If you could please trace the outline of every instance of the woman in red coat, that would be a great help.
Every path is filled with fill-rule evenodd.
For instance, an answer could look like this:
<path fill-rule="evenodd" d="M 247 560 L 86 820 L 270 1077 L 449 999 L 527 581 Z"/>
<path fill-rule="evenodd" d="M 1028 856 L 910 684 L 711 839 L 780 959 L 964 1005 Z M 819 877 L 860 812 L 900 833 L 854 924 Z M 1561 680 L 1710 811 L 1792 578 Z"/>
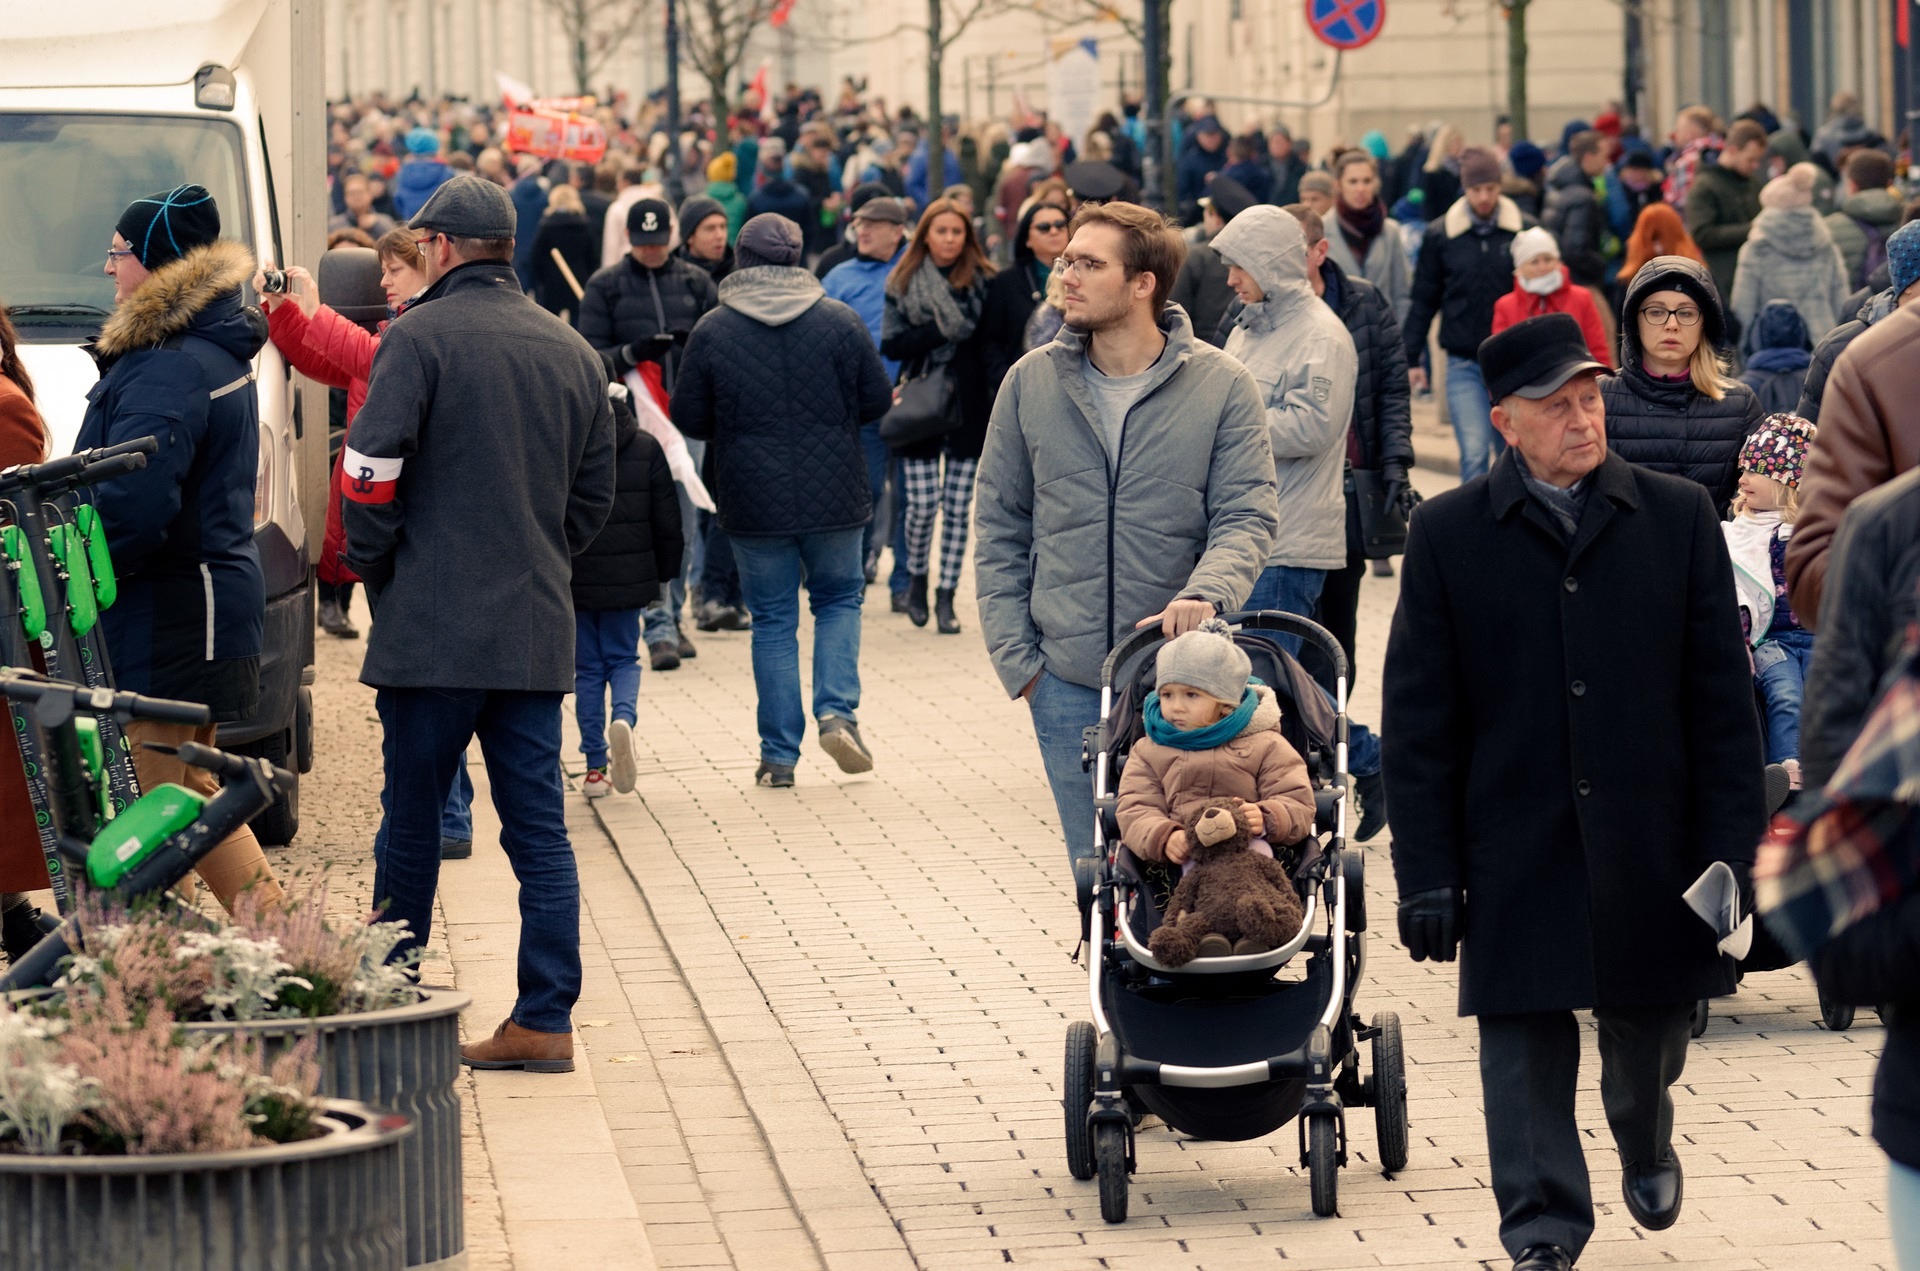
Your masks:
<path fill-rule="evenodd" d="M 50 884 L 23 768 L 11 726 L 0 730 L 0 943 L 10 960 L 32 948 L 42 933 L 36 921 L 39 913 L 24 893 L 48 888 Z M 4 306 L 0 304 L 0 467 L 41 462 L 46 457 L 47 441 L 45 427 L 36 407 L 32 382 L 17 354 L 17 338 Z"/>
<path fill-rule="evenodd" d="M 1492 327 L 1494 335 L 1526 319 L 1551 313 L 1566 313 L 1577 319 L 1593 359 L 1611 368 L 1619 365 L 1608 345 L 1600 313 L 1590 290 L 1571 281 L 1552 233 L 1536 226 L 1516 235 L 1511 244 L 1515 282 L 1513 290 L 1496 303 Z"/>
<path fill-rule="evenodd" d="M 288 268 L 291 290 L 283 295 L 260 292 L 274 346 L 296 370 L 319 382 L 347 392 L 346 418 L 349 429 L 363 402 L 379 337 L 320 302 L 314 278 L 301 267 Z M 341 473 L 337 459 L 331 469 L 323 548 L 315 570 L 322 586 L 319 624 L 332 635 L 351 639 L 359 635 L 348 619 L 354 582 L 359 581 L 343 561 L 344 537 L 341 516 Z M 424 262 L 411 231 L 399 227 L 381 238 L 376 247 L 382 267 L 381 281 L 392 316 L 397 317 L 427 285 Z M 382 333 L 391 317 L 377 328 Z M 255 278 L 256 293 L 263 280 Z"/>

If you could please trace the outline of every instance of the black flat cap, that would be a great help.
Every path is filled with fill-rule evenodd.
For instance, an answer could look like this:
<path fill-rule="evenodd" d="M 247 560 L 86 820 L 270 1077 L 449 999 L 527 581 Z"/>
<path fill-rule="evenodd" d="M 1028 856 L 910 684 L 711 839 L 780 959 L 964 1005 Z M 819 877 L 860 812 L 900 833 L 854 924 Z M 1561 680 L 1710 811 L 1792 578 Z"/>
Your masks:
<path fill-rule="evenodd" d="M 1206 194 L 1197 201 L 1201 207 L 1210 207 L 1225 221 L 1229 222 L 1240 213 L 1254 206 L 1259 202 L 1245 186 L 1233 178 L 1217 175 L 1206 185 Z"/>
<path fill-rule="evenodd" d="M 1066 166 L 1061 172 L 1074 196 L 1084 201 L 1106 201 L 1121 198 L 1128 183 L 1127 175 L 1110 162 L 1098 160 L 1082 160 Z"/>
<path fill-rule="evenodd" d="M 507 192 L 490 180 L 470 174 L 453 176 L 436 189 L 422 208 L 408 222 L 408 228 L 418 230 L 427 229 L 453 237 L 492 240 L 513 239 L 516 233 L 516 213 Z"/>
<path fill-rule="evenodd" d="M 1550 314 L 1527 319 L 1487 339 L 1478 348 L 1478 361 L 1491 403 L 1515 395 L 1535 400 L 1548 397 L 1579 373 L 1608 370 L 1604 364 L 1593 360 L 1578 322 L 1569 314 Z"/>

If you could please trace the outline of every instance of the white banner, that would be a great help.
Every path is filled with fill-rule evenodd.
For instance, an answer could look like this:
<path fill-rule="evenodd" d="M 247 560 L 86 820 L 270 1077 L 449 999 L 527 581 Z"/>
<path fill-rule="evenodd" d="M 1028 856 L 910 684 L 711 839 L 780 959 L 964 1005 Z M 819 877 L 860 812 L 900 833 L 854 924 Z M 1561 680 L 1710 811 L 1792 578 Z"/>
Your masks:
<path fill-rule="evenodd" d="M 1098 54 L 1096 41 L 1090 38 L 1079 40 L 1059 40 L 1054 43 L 1048 71 L 1048 118 L 1058 123 L 1064 135 L 1072 139 L 1077 149 L 1084 150 L 1087 136 L 1097 115 L 1100 92 Z"/>

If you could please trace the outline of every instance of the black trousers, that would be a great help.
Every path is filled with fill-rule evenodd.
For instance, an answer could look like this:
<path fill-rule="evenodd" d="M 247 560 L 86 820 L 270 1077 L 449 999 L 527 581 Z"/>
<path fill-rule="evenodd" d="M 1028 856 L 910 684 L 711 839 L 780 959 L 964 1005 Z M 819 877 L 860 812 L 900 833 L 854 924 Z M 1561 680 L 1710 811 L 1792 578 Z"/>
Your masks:
<path fill-rule="evenodd" d="M 1594 1230 L 1592 1193 L 1575 1111 L 1581 1031 L 1572 1011 L 1479 1017 L 1480 1059 L 1493 1188 L 1500 1213 L 1500 1238 L 1513 1257 L 1534 1244 L 1558 1244 L 1578 1257 Z M 1594 1011 L 1599 1043 L 1602 1101 L 1622 1166 L 1659 1164 L 1670 1156 L 1674 1112 L 1669 1090 L 1683 1072 L 1690 1035 L 1691 1004 Z"/>
<path fill-rule="evenodd" d="M 1357 612 L 1362 581 L 1367 574 L 1368 562 L 1362 553 L 1357 499 L 1350 489 L 1346 494 L 1347 540 L 1347 562 L 1343 568 L 1326 572 L 1313 617 L 1333 635 L 1344 651 L 1349 665 L 1349 694 L 1357 683 L 1358 671 L 1356 651 Z"/>

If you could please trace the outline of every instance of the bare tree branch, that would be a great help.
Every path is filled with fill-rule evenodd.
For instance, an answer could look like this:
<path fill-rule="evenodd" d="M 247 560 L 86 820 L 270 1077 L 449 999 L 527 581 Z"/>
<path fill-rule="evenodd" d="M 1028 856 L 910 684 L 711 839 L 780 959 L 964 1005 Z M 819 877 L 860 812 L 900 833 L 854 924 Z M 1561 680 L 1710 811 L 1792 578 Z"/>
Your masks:
<path fill-rule="evenodd" d="M 543 6 L 556 17 L 567 45 L 577 93 L 583 96 L 592 92 L 593 78 L 631 39 L 652 10 L 652 0 L 542 0 Z"/>

